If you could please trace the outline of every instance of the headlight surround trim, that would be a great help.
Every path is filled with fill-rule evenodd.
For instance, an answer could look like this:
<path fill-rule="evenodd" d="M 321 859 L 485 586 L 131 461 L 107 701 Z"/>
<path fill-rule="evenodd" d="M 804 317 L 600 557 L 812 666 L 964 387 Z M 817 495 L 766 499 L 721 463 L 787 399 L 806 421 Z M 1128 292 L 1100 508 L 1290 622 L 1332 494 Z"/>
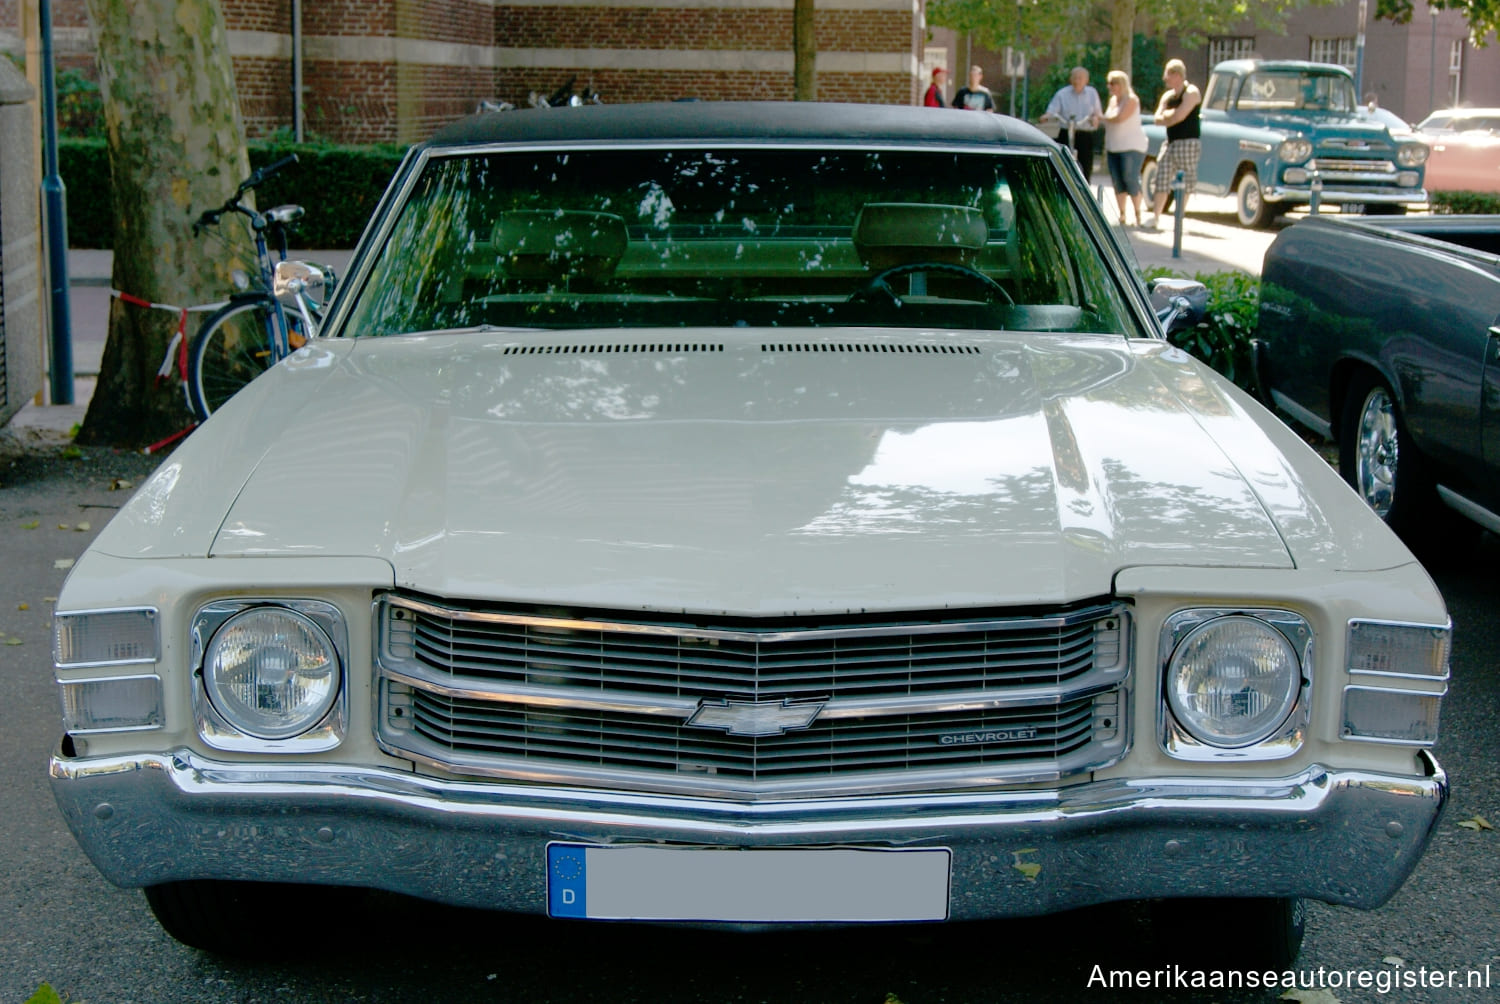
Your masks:
<path fill-rule="evenodd" d="M 1284 165 L 1298 165 L 1304 163 L 1312 157 L 1314 150 L 1313 144 L 1304 136 L 1297 134 L 1283 140 L 1277 148 L 1277 157 Z"/>
<path fill-rule="evenodd" d="M 1399 166 L 1409 168 L 1420 166 L 1428 160 L 1430 155 L 1430 149 L 1426 144 L 1417 142 L 1408 142 L 1397 145 L 1396 161 Z"/>
<path fill-rule="evenodd" d="M 1311 625 L 1304 616 L 1283 608 L 1209 607 L 1177 610 L 1163 622 L 1158 663 L 1160 673 L 1158 723 L 1160 746 L 1165 753 L 1175 759 L 1203 762 L 1280 760 L 1294 755 L 1306 741 L 1310 719 L 1310 698 L 1315 639 Z M 1256 738 L 1249 738 L 1235 745 L 1218 745 L 1193 732 L 1181 718 L 1170 693 L 1175 660 L 1184 641 L 1202 628 L 1229 617 L 1249 619 L 1275 632 L 1287 645 L 1297 665 L 1284 711 L 1273 717 L 1277 719 Z"/>
<path fill-rule="evenodd" d="M 320 600 L 278 597 L 244 598 L 212 602 L 200 608 L 192 618 L 191 649 L 194 712 L 200 738 L 212 749 L 241 752 L 290 753 L 322 752 L 339 746 L 347 732 L 347 699 L 348 629 L 342 612 L 333 604 Z M 247 728 L 246 723 L 233 721 L 224 713 L 222 695 L 217 703 L 210 694 L 215 685 L 209 680 L 207 663 L 216 635 L 234 619 L 257 609 L 283 611 L 306 623 L 327 639 L 334 664 L 331 698 L 317 715 L 309 715 L 301 730 L 279 737 L 271 730 Z"/>

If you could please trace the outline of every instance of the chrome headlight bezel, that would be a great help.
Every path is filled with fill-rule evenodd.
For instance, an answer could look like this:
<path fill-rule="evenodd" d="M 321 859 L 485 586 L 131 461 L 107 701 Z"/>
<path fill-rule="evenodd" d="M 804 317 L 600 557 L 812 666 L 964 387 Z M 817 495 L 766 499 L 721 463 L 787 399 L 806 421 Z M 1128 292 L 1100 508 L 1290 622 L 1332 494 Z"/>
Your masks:
<path fill-rule="evenodd" d="M 1396 155 L 1396 163 L 1402 168 L 1413 168 L 1423 165 L 1429 159 L 1430 149 L 1426 144 L 1417 142 L 1398 143 Z"/>
<path fill-rule="evenodd" d="M 209 748 L 234 752 L 299 753 L 320 752 L 338 747 L 347 733 L 348 709 L 348 632 L 344 616 L 338 608 L 325 601 L 299 598 L 265 597 L 215 601 L 199 609 L 193 617 L 190 635 L 194 712 L 199 735 Z M 301 732 L 284 738 L 268 738 L 256 735 L 226 718 L 210 697 L 204 661 L 214 636 L 232 619 L 255 608 L 279 608 L 308 620 L 328 638 L 336 661 L 336 690 L 330 706 Z"/>
<path fill-rule="evenodd" d="M 1297 134 L 1283 140 L 1277 147 L 1277 158 L 1283 165 L 1299 165 L 1304 163 L 1312 157 L 1314 150 L 1313 144 L 1304 136 Z"/>
<path fill-rule="evenodd" d="M 1295 755 L 1307 739 L 1310 719 L 1311 668 L 1314 664 L 1314 633 L 1306 618 L 1290 610 L 1275 608 L 1218 607 L 1185 609 L 1175 612 L 1163 623 L 1158 664 L 1160 674 L 1158 720 L 1160 746 L 1165 753 L 1175 759 L 1203 762 L 1280 760 Z M 1195 735 L 1176 713 L 1169 695 L 1175 658 L 1183 641 L 1203 627 L 1226 617 L 1251 618 L 1276 632 L 1288 644 L 1297 661 L 1297 678 L 1292 685 L 1288 709 L 1278 723 L 1258 737 L 1236 745 L 1215 745 Z"/>

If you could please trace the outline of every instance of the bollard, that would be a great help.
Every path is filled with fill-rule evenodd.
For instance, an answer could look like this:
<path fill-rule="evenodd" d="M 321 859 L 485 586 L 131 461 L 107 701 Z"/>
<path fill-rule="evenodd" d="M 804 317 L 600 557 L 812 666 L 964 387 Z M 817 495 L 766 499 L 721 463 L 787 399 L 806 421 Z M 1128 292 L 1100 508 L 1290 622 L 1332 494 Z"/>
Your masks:
<path fill-rule="evenodd" d="M 1320 173 L 1315 169 L 1311 175 L 1309 215 L 1319 215 L 1320 207 L 1323 185 Z"/>
<path fill-rule="evenodd" d="M 1183 192 L 1185 187 L 1185 175 L 1184 171 L 1178 171 L 1170 187 L 1174 195 L 1174 228 L 1172 258 L 1180 258 L 1184 223 L 1185 203 Z"/>

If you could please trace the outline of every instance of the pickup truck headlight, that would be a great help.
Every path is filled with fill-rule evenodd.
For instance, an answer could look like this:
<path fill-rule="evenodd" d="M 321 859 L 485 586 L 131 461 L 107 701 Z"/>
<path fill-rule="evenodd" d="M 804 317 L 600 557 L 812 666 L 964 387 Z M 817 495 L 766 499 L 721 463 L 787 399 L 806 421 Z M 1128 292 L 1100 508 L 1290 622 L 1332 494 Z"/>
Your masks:
<path fill-rule="evenodd" d="M 204 651 L 202 675 L 204 689 L 212 706 L 232 728 L 259 739 L 276 740 L 297 736 L 318 724 L 329 712 L 338 697 L 340 674 L 338 651 L 329 636 L 314 620 L 295 610 L 278 606 L 255 606 L 229 617 L 213 634 Z"/>
<path fill-rule="evenodd" d="M 1399 166 L 1409 168 L 1419 166 L 1425 163 L 1429 156 L 1430 150 L 1424 143 L 1405 143 L 1398 146 L 1396 160 Z"/>
<path fill-rule="evenodd" d="M 1290 137 L 1282 141 L 1277 150 L 1278 159 L 1285 164 L 1299 164 L 1309 159 L 1313 152 L 1313 147 L 1310 141 L 1300 135 Z"/>
<path fill-rule="evenodd" d="M 1256 744 L 1279 732 L 1302 691 L 1302 662 L 1286 634 L 1263 619 L 1246 613 L 1227 613 L 1202 620 L 1185 633 L 1170 653 L 1164 682 L 1167 703 L 1174 718 L 1194 740 L 1224 750 Z"/>

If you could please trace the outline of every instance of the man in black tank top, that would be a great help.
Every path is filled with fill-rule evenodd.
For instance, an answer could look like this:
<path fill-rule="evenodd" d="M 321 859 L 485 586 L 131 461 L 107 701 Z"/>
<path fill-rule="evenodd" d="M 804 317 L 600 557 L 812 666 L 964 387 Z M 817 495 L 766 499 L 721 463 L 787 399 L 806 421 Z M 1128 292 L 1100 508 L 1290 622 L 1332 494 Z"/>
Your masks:
<path fill-rule="evenodd" d="M 1187 197 L 1195 190 L 1197 165 L 1201 151 L 1201 94 L 1197 87 L 1187 82 L 1185 65 L 1180 59 L 1171 59 L 1166 65 L 1163 78 L 1167 88 L 1161 97 L 1154 115 L 1155 124 L 1166 126 L 1166 142 L 1159 153 L 1157 170 L 1153 187 L 1153 214 L 1146 226 L 1156 229 L 1176 175 L 1180 170 L 1184 176 L 1184 186 L 1181 197 L 1185 207 Z"/>

